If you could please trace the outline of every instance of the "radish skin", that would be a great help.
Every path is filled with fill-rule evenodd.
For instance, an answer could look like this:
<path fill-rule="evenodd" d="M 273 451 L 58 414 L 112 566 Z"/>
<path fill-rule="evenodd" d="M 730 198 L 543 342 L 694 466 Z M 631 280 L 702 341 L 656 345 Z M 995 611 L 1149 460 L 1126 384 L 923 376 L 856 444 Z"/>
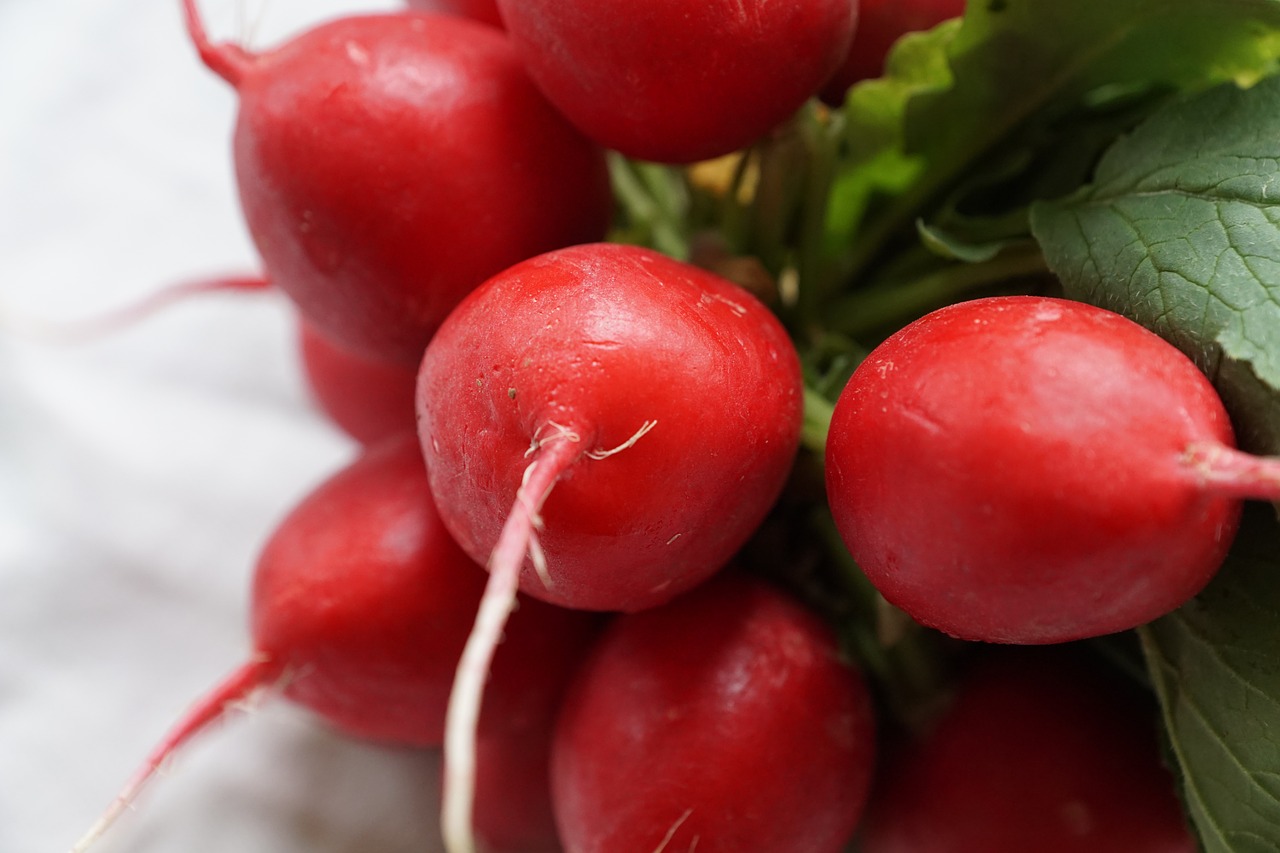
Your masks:
<path fill-rule="evenodd" d="M 420 11 L 459 15 L 500 28 L 503 24 L 495 0 L 407 0 L 409 7 Z"/>
<path fill-rule="evenodd" d="M 401 363 L 374 360 L 349 351 L 327 339 L 299 316 L 298 344 L 302 367 L 313 399 L 328 418 L 343 431 L 362 444 L 368 446 L 397 433 L 412 433 L 416 426 L 414 399 L 417 369 Z"/>

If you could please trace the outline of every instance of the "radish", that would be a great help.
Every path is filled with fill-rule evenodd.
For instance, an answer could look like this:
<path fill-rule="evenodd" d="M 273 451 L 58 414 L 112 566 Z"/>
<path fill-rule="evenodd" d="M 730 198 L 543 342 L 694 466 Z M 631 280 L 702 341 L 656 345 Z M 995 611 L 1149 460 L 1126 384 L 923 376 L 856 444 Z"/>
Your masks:
<path fill-rule="evenodd" d="M 471 294 L 444 323 L 424 356 L 418 387 L 419 433 L 441 519 L 469 555 L 489 562 L 490 580 L 459 673 L 448 721 L 445 831 L 452 850 L 469 850 L 472 733 L 488 659 L 518 586 L 532 596 L 573 608 L 630 611 L 658 605 L 712 575 L 743 544 L 773 504 L 790 469 L 799 441 L 803 392 L 798 357 L 780 322 L 751 295 L 711 273 L 635 246 L 595 244 L 555 251 L 514 266 Z"/>
<path fill-rule="evenodd" d="M 82 851 L 130 804 L 161 763 L 185 742 L 262 688 L 273 688 L 352 736 L 407 745 L 439 746 L 453 674 L 470 629 L 471 615 L 484 587 L 484 573 L 451 540 L 433 506 L 416 438 L 410 433 L 379 443 L 315 490 L 284 519 L 263 549 L 254 576 L 252 618 L 253 652 L 246 661 L 188 712 L 161 742 L 101 820 L 73 850 Z M 482 728 L 487 734 L 526 730 L 550 715 L 597 622 L 591 616 L 530 601 L 524 601 L 508 627 L 507 642 L 496 655 Z"/>
<path fill-rule="evenodd" d="M 859 850 L 868 853 L 1189 853 L 1198 849 L 1179 806 L 1173 777 L 1162 764 L 1158 747 L 1156 709 L 1129 684 L 1107 677 L 1102 670 L 1056 648 L 1008 650 L 980 661 L 962 680 L 953 703 L 936 725 L 902 754 L 887 756 L 885 778 L 871 805 Z"/>
<path fill-rule="evenodd" d="M 363 444 L 370 444 L 397 433 L 415 431 L 414 397 L 417 369 L 398 362 L 382 362 L 353 353 L 330 341 L 300 317 L 298 329 L 298 340 L 303 370 L 312 395 L 325 414 L 346 433 Z"/>
<path fill-rule="evenodd" d="M 857 15 L 857 0 L 792 0 L 784 3 L 749 0 L 726 3 L 690 3 L 683 0 L 497 0 L 502 18 L 537 84 L 552 102 L 591 138 L 630 157 L 678 164 L 722 155 L 752 143 L 792 115 L 830 77 L 847 51 Z"/>
<path fill-rule="evenodd" d="M 485 853 L 561 853 L 562 848 L 556 828 L 551 799 L 549 766 L 553 716 L 541 724 L 513 731 L 505 731 L 480 737 L 476 745 L 476 787 L 474 821 L 476 835 Z"/>
<path fill-rule="evenodd" d="M 295 300 L 309 320 L 330 339 L 368 357 L 416 364 L 432 332 L 458 300 L 491 274 L 541 251 L 603 237 L 612 212 L 604 153 L 568 125 L 533 87 L 505 36 L 494 28 L 456 17 L 406 13 L 343 18 L 312 29 L 277 50 L 257 56 L 233 44 L 211 44 L 192 0 L 183 0 L 190 36 L 206 65 L 235 88 L 241 101 L 233 145 L 240 199 L 250 231 L 271 279 Z"/>
<path fill-rule="evenodd" d="M 860 0 L 857 28 L 843 62 L 823 86 L 819 94 L 825 102 L 836 107 L 843 103 L 848 89 L 859 81 L 880 77 L 883 72 L 886 57 L 897 40 L 908 33 L 929 29 L 947 20 L 961 16 L 965 10 L 965 0 Z"/>
<path fill-rule="evenodd" d="M 922 623 L 964 639 L 1009 643 L 1056 643 L 1134 628 L 1174 609 L 1197 593 L 1220 567 L 1237 527 L 1242 497 L 1280 499 L 1280 461 L 1257 459 L 1234 449 L 1229 417 L 1210 383 L 1188 358 L 1161 338 L 1120 315 L 1081 303 L 1045 297 L 1018 296 L 981 299 L 949 306 L 916 321 L 886 340 L 858 367 L 836 404 L 827 444 L 827 493 L 837 525 L 854 558 L 885 597 Z"/>
<path fill-rule="evenodd" d="M 502 20 L 497 8 L 496 0 L 408 0 L 408 5 L 415 10 L 426 12 L 434 12 L 457 15 L 486 23 L 501 28 Z"/>
<path fill-rule="evenodd" d="M 552 800 L 566 853 L 599 853 L 622 850 L 696 850 L 700 853 L 838 853 L 849 842 L 862 810 L 873 766 L 874 730 L 869 695 L 859 673 L 840 660 L 834 634 L 817 617 L 760 580 L 725 575 L 662 607 L 620 617 L 609 627 L 575 677 L 558 719 L 552 749 Z"/>

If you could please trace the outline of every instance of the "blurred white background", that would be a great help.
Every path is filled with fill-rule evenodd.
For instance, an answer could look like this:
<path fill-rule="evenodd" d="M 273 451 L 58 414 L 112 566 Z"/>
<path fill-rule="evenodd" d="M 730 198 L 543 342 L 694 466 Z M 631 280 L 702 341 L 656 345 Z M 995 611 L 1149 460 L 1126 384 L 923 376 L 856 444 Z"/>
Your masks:
<path fill-rule="evenodd" d="M 0 0 L 0 852 L 61 853 L 80 837 L 176 716 L 247 654 L 247 588 L 256 553 L 277 521 L 300 496 L 348 459 L 355 448 L 312 409 L 300 377 L 290 308 L 274 293 L 197 298 L 90 344 L 55 345 L 32 338 L 36 320 L 69 321 L 125 305 L 167 284 L 209 275 L 254 272 L 255 258 L 237 208 L 230 153 L 235 94 L 200 64 L 182 29 L 179 0 Z M 301 712 L 277 702 L 235 717 L 185 750 L 95 849 L 139 853 L 395 853 L 435 849 L 436 769 L 434 755 L 359 745 L 328 733 Z M 393 0 L 201 0 L 211 35 L 266 49 L 315 22 L 340 14 L 396 7 Z"/>

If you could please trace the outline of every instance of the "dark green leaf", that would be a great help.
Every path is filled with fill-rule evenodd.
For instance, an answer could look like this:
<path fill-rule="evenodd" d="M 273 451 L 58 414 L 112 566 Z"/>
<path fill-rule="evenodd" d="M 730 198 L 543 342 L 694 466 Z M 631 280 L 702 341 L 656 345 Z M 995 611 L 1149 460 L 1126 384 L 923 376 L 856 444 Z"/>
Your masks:
<path fill-rule="evenodd" d="M 1063 201 L 1034 207 L 1032 225 L 1052 270 L 1060 277 L 1067 295 L 1123 312 L 1168 338 L 1194 358 L 1213 377 L 1241 431 L 1243 444 L 1273 452 L 1280 451 L 1280 78 L 1270 78 L 1247 90 L 1229 84 L 1167 107 L 1110 150 L 1099 166 L 1094 185 Z"/>
<path fill-rule="evenodd" d="M 1183 768 L 1183 797 L 1208 853 L 1273 853 L 1280 848 L 1280 651 L 1277 647 L 1280 620 L 1280 527 L 1269 509 L 1258 505 L 1248 515 L 1227 563 L 1203 594 L 1173 614 L 1139 630 L 1153 678 L 1162 703 L 1169 741 Z"/>

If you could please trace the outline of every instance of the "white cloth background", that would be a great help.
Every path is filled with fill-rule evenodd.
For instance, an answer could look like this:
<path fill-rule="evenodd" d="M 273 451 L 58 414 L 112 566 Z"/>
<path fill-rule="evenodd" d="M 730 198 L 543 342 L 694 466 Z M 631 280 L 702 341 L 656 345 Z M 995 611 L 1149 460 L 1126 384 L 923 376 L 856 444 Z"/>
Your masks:
<path fill-rule="evenodd" d="M 230 88 L 200 65 L 182 29 L 178 0 L 0 0 L 0 853 L 61 853 L 87 828 L 171 721 L 247 654 L 247 588 L 256 553 L 279 518 L 305 491 L 349 459 L 355 448 L 312 409 L 298 370 L 291 309 L 273 293 L 200 298 L 93 343 L 58 347 L 31 339 L 32 317 L 72 320 L 123 305 L 167 283 L 211 274 L 253 271 L 254 255 L 236 207 L 229 142 L 236 101 Z M 136 853 L 418 853 L 436 849 L 437 764 L 434 754 L 361 745 L 329 733 L 301 711 L 278 702 L 232 719 L 185 750 L 95 849 Z M 212 35 L 267 47 L 305 26 L 343 12 L 395 7 L 393 0 L 201 0 Z"/>

